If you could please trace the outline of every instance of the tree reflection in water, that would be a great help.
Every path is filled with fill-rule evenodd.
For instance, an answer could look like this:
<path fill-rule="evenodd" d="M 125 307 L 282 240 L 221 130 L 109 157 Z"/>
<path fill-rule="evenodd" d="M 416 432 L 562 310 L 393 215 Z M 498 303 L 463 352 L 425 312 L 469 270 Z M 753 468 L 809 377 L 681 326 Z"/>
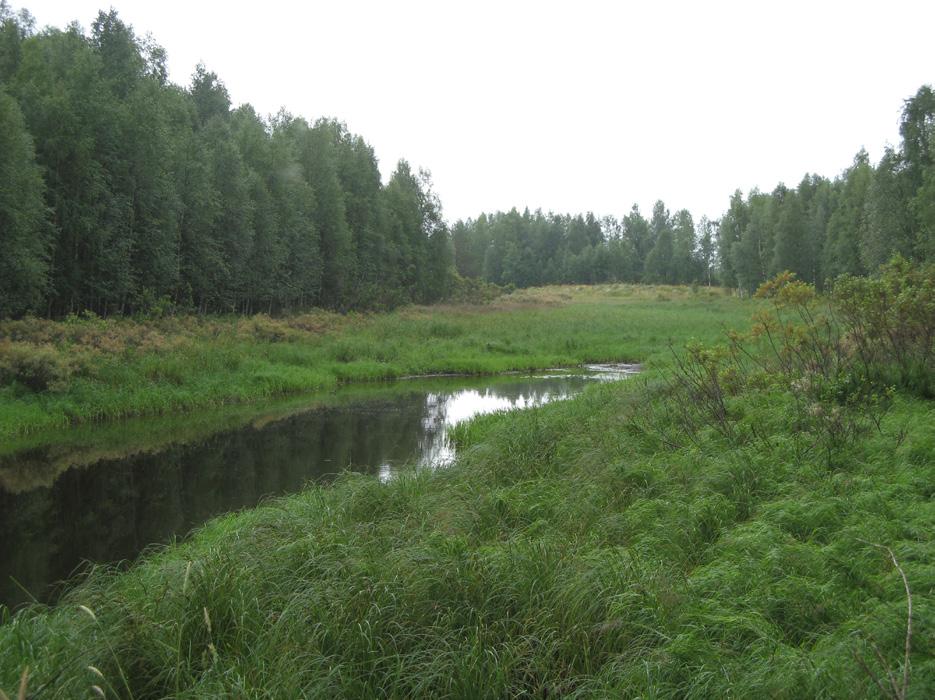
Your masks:
<path fill-rule="evenodd" d="M 346 469 L 392 478 L 393 470 L 405 464 L 437 466 L 450 460 L 454 454 L 448 438 L 450 428 L 472 417 L 500 410 L 528 408 L 574 395 L 590 382 L 619 378 L 630 371 L 599 371 L 478 379 L 454 379 L 388 384 L 362 397 L 336 395 L 302 410 L 292 402 L 284 414 L 225 428 L 174 443 L 163 435 L 156 450 L 126 445 L 127 456 L 118 457 L 110 447 L 106 457 L 88 464 L 89 445 L 74 451 L 77 466 L 71 469 L 60 445 L 51 444 L 2 458 L 0 470 L 0 602 L 12 606 L 30 599 L 53 600 L 56 592 L 52 583 L 70 577 L 83 562 L 111 562 L 134 559 L 146 546 L 179 538 L 217 514 L 253 506 L 264 498 L 300 490 L 308 481 L 322 481 Z M 34 488 L 17 481 L 17 489 L 4 488 L 3 470 L 50 472 Z M 43 459 L 56 463 L 43 469 Z"/>

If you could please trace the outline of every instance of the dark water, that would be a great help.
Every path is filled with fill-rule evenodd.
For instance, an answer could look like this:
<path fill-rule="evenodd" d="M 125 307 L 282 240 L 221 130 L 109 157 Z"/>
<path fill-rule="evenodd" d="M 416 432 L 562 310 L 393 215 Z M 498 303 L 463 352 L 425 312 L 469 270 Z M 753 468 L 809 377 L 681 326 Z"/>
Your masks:
<path fill-rule="evenodd" d="M 146 546 L 171 541 L 219 514 L 252 506 L 265 497 L 297 491 L 311 481 L 322 481 L 346 468 L 390 478 L 394 469 L 406 463 L 438 467 L 454 455 L 447 436 L 451 427 L 476 415 L 504 409 L 527 408 L 574 395 L 590 383 L 623 378 L 635 369 L 627 366 L 594 366 L 581 370 L 479 379 L 456 378 L 402 381 L 370 387 L 349 387 L 329 395 L 294 399 L 264 407 L 242 407 L 196 416 L 139 420 L 105 426 L 91 426 L 41 438 L 0 457 L 0 603 L 13 606 L 33 598 L 52 601 L 62 588 L 58 583 L 88 564 L 134 559 Z"/>

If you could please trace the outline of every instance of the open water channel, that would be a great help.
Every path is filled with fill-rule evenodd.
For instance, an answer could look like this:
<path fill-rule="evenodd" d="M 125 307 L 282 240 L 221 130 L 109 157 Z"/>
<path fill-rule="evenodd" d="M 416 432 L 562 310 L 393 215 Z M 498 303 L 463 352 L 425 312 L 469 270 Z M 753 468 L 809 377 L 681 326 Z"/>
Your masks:
<path fill-rule="evenodd" d="M 528 408 L 571 397 L 591 383 L 623 379 L 639 370 L 632 365 L 592 365 L 577 369 L 477 378 L 418 378 L 380 384 L 347 386 L 329 394 L 294 398 L 263 406 L 242 406 L 192 415 L 144 419 L 77 428 L 25 441 L 0 454 L 0 603 L 13 607 L 29 600 L 52 601 L 62 591 L 62 582 L 90 564 L 134 560 L 145 548 L 181 537 L 214 516 L 255 505 L 263 499 L 300 490 L 310 482 L 321 482 L 346 469 L 388 477 L 405 464 L 437 468 L 455 456 L 448 435 L 453 426 L 478 415 L 504 410 Z"/>

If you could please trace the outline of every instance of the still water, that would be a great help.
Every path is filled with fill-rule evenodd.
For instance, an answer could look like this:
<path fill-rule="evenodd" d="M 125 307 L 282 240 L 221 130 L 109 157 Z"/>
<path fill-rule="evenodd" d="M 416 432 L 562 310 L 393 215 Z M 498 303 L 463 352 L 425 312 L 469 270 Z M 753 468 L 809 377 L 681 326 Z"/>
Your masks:
<path fill-rule="evenodd" d="M 625 365 L 593 365 L 581 369 L 499 377 L 412 379 L 377 385 L 346 387 L 325 396 L 295 398 L 263 407 L 238 407 L 202 415 L 137 420 L 102 426 L 87 426 L 25 443 L 0 456 L 0 603 L 11 606 L 30 600 L 53 601 L 62 588 L 60 582 L 91 563 L 133 560 L 146 546 L 172 541 L 218 514 L 252 506 L 265 498 L 300 490 L 306 483 L 323 481 L 344 470 L 367 472 L 388 480 L 401 465 L 440 466 L 455 456 L 448 435 L 452 427 L 475 416 L 502 410 L 529 408 L 573 396 L 590 383 L 622 379 L 639 368 Z"/>

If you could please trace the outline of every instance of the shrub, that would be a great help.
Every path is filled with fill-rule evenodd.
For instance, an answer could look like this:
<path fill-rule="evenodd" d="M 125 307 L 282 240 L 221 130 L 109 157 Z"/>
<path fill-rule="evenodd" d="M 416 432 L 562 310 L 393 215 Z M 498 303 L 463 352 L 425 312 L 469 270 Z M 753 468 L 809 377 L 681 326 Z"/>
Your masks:
<path fill-rule="evenodd" d="M 755 296 L 771 301 L 771 308 L 756 313 L 752 330 L 748 334 L 728 333 L 727 347 L 706 348 L 697 344 L 688 346 L 684 354 L 673 353 L 675 367 L 665 381 L 670 399 L 654 416 L 639 422 L 643 431 L 657 433 L 666 445 L 679 445 L 684 438 L 698 445 L 697 436 L 702 429 L 713 429 L 733 443 L 756 442 L 770 448 L 755 419 L 744 422 L 731 409 L 730 398 L 749 385 L 773 392 L 781 418 L 790 426 L 799 458 L 814 450 L 822 453 L 829 467 L 837 462 L 857 436 L 873 428 L 881 430 L 881 421 L 891 404 L 894 389 L 885 382 L 886 373 L 877 369 L 899 361 L 900 351 L 908 365 L 917 369 L 930 361 L 935 311 L 930 295 L 935 289 L 927 276 L 907 263 L 889 266 L 879 280 L 843 280 L 830 307 L 820 299 L 812 286 L 796 279 L 792 272 L 784 272 L 760 286 Z M 892 321 L 879 304 L 894 303 L 901 307 L 897 314 L 908 329 L 890 328 Z M 890 361 L 885 353 L 885 338 L 891 343 Z"/>
<path fill-rule="evenodd" d="M 240 322 L 240 326 L 245 329 L 247 333 L 257 340 L 264 342 L 282 342 L 295 338 L 298 334 L 283 321 L 275 320 L 264 314 L 258 314 L 248 319 Z"/>
<path fill-rule="evenodd" d="M 456 303 L 475 304 L 485 304 L 490 302 L 506 293 L 506 288 L 475 278 L 467 278 L 455 275 L 449 296 L 449 300 Z"/>
<path fill-rule="evenodd" d="M 20 384 L 34 392 L 63 390 L 74 372 L 72 362 L 49 345 L 36 345 L 21 343 L 1 342 L 0 347 L 0 385 Z"/>
<path fill-rule="evenodd" d="M 834 307 L 844 326 L 850 349 L 857 356 L 867 374 L 892 379 L 904 387 L 930 397 L 935 393 L 935 264 L 918 265 L 897 256 L 882 268 L 877 276 L 864 278 L 844 276 L 833 285 L 832 298 Z"/>

